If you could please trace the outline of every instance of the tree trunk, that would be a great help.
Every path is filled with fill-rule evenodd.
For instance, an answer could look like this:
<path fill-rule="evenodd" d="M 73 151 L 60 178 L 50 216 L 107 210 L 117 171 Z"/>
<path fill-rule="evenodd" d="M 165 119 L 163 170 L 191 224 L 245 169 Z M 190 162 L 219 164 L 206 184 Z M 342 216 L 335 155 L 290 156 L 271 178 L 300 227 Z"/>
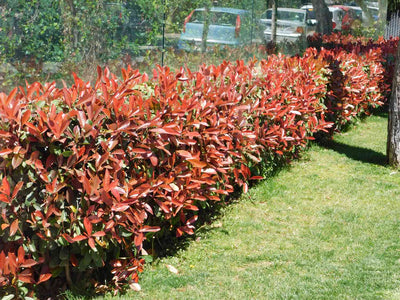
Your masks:
<path fill-rule="evenodd" d="M 271 25 L 271 39 L 273 44 L 275 45 L 276 43 L 277 22 L 277 0 L 272 0 L 272 8 Z"/>
<path fill-rule="evenodd" d="M 205 10 L 204 15 L 205 13 L 205 21 L 204 21 L 202 37 L 201 50 L 202 53 L 205 53 L 207 49 L 207 38 L 209 29 L 210 19 L 210 10 L 211 4 L 212 3 L 208 2 L 207 3 L 205 6 Z"/>
<path fill-rule="evenodd" d="M 323 34 L 330 34 L 332 31 L 332 15 L 327 6 L 324 0 L 312 0 L 312 2 L 313 8 L 316 14 L 317 24 L 316 32 Z"/>
<path fill-rule="evenodd" d="M 388 1 L 386 0 L 379 0 L 379 14 L 378 18 L 379 22 L 378 21 L 379 30 L 378 32 L 379 36 L 383 35 L 385 34 L 385 30 L 387 17 L 387 13 Z"/>
<path fill-rule="evenodd" d="M 398 45 L 395 68 L 392 86 L 392 91 L 390 99 L 389 107 L 388 130 L 388 136 L 387 151 L 388 161 L 391 166 L 398 168 L 400 167 L 400 58 L 400 45 Z"/>

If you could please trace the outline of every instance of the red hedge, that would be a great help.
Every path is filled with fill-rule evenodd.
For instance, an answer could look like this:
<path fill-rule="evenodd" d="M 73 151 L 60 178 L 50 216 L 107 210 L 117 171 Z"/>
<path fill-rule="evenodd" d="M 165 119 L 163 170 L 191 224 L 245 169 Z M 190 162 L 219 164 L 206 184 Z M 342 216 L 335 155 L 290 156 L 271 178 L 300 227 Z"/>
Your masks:
<path fill-rule="evenodd" d="M 110 268 L 113 277 L 109 285 L 117 289 L 126 281 L 137 281 L 143 262 L 140 255 L 146 235 L 173 229 L 178 236 L 193 233 L 198 208 L 202 201 L 218 201 L 239 186 L 246 191 L 248 180 L 261 178 L 251 173 L 251 167 L 275 155 L 291 159 L 317 131 L 325 131 L 335 123 L 338 128 L 353 117 L 381 103 L 383 73 L 380 50 L 372 50 L 362 56 L 342 51 L 308 49 L 304 57 L 271 56 L 259 63 L 225 62 L 218 66 L 201 66 L 199 71 L 183 70 L 172 72 L 167 68 L 156 67 L 152 79 L 130 68 L 123 70 L 121 80 L 107 70 L 98 69 L 98 78 L 93 86 L 75 76 L 75 85 L 58 89 L 54 83 L 36 83 L 15 89 L 8 95 L 0 93 L 0 164 L 2 184 L 0 188 L 0 283 L 6 294 L 17 287 L 18 280 L 31 288 L 50 279 L 65 278 L 70 285 L 83 273 L 99 281 L 97 270 Z"/>

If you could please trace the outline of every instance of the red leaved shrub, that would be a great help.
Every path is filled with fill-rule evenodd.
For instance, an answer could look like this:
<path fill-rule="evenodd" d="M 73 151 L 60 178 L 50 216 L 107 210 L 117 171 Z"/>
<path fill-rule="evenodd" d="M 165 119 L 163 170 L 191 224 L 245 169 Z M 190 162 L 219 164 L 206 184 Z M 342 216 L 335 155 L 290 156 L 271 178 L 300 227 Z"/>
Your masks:
<path fill-rule="evenodd" d="M 143 265 L 143 243 L 147 237 L 174 230 L 177 236 L 193 233 L 199 207 L 206 201 L 218 201 L 239 186 L 246 192 L 249 180 L 262 178 L 261 174 L 252 174 L 252 166 L 266 163 L 276 155 L 291 160 L 317 131 L 327 131 L 335 122 L 340 125 L 355 115 L 366 111 L 372 105 L 380 105 L 380 83 L 382 79 L 379 51 L 372 51 L 362 57 L 344 52 L 308 50 L 303 57 L 272 56 L 258 63 L 238 61 L 234 64 L 225 62 L 217 66 L 201 66 L 198 72 L 183 69 L 173 73 L 169 68 L 156 67 L 152 79 L 130 68 L 122 71 L 122 80 L 106 70 L 98 69 L 98 78 L 93 86 L 74 75 L 75 83 L 70 87 L 56 88 L 54 83 L 36 83 L 15 89 L 8 95 L 0 93 L 0 179 L 2 183 L 0 190 L 0 285 L 5 293 L 18 293 L 19 281 L 31 289 L 50 279 L 54 284 L 72 285 L 87 277 L 86 283 L 100 288 L 103 281 L 117 292 L 125 282 L 136 282 Z"/>

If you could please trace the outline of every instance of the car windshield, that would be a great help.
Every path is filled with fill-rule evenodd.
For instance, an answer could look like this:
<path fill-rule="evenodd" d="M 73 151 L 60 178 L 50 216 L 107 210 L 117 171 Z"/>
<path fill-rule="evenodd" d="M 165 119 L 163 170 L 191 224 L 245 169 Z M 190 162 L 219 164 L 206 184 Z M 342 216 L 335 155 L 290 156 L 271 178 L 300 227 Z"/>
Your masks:
<path fill-rule="evenodd" d="M 219 12 L 211 11 L 210 13 L 209 11 L 210 24 L 214 25 L 231 26 L 236 26 L 237 14 L 228 13 L 224 12 Z M 201 10 L 203 11 L 195 11 L 190 19 L 189 23 L 204 23 L 205 17 L 205 11 Z"/>
<path fill-rule="evenodd" d="M 305 12 L 301 12 L 287 11 L 278 10 L 277 14 L 277 18 L 278 20 L 289 21 L 294 21 L 301 22 L 304 20 Z M 266 13 L 265 18 L 268 19 L 272 19 L 272 10 L 268 10 Z"/>

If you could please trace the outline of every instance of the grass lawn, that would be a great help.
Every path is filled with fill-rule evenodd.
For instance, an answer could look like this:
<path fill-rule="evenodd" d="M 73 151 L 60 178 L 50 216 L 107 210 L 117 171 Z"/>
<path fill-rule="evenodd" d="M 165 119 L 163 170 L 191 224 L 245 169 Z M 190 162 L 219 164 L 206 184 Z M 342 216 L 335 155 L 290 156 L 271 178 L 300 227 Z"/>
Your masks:
<path fill-rule="evenodd" d="M 107 296 L 103 298 L 111 299 L 400 299 L 400 173 L 384 165 L 385 159 L 387 120 L 386 116 L 371 116 L 345 133 L 336 135 L 333 142 L 327 147 L 314 146 L 289 168 L 253 188 L 238 201 L 225 208 L 216 221 L 199 229 L 195 238 L 186 249 L 173 256 L 148 264 L 140 279 L 141 292 L 132 291 L 118 298 Z M 178 270 L 178 274 L 169 271 L 166 265 L 172 265 Z"/>

